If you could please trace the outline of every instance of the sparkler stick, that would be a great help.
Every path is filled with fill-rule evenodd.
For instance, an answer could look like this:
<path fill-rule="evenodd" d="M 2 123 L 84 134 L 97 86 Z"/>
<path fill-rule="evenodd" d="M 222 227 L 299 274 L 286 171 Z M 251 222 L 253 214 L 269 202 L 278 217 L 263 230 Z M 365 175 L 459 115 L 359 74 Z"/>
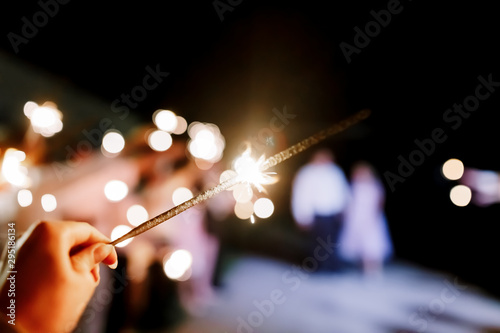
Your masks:
<path fill-rule="evenodd" d="M 240 178 L 236 176 L 223 182 L 216 186 L 207 190 L 193 198 L 182 203 L 153 218 L 148 220 L 110 243 L 111 245 L 115 245 L 140 234 L 166 221 L 192 207 L 210 198 L 236 184 L 240 182 Z"/>
<path fill-rule="evenodd" d="M 294 156 L 331 136 L 342 132 L 370 116 L 370 110 L 364 109 L 332 126 L 313 135 L 286 149 L 266 159 L 260 166 L 260 173 Z M 223 182 L 218 185 L 207 190 L 189 200 L 176 206 L 157 216 L 146 221 L 122 236 L 111 242 L 110 245 L 116 245 L 126 240 L 136 236 L 166 221 L 192 207 L 239 183 L 244 182 L 245 178 L 238 175 Z"/>
<path fill-rule="evenodd" d="M 352 116 L 345 119 L 334 125 L 311 136 L 288 148 L 268 158 L 263 164 L 261 168 L 264 171 L 280 163 L 322 141 L 331 136 L 339 133 L 367 118 L 371 111 L 365 108 Z"/>

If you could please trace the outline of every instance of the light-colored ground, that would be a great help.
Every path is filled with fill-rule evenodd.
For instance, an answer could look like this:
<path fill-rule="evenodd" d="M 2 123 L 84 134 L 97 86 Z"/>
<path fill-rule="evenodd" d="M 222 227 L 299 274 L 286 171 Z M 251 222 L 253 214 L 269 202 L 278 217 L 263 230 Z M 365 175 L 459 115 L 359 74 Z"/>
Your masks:
<path fill-rule="evenodd" d="M 412 332 L 451 333 L 500 332 L 500 300 L 494 298 L 475 286 L 465 284 L 458 277 L 428 270 L 406 263 L 392 263 L 387 266 L 382 277 L 367 279 L 354 270 L 333 274 L 321 274 L 304 270 L 292 264 L 259 257 L 246 257 L 239 260 L 225 275 L 224 286 L 213 300 L 197 315 L 182 324 L 175 333 L 316 333 L 408 333 Z"/>

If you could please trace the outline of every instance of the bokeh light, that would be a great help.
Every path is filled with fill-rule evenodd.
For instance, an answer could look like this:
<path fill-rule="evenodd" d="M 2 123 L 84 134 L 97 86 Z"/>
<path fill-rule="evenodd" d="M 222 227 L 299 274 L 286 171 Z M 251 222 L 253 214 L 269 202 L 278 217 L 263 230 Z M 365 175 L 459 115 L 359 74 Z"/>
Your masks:
<path fill-rule="evenodd" d="M 199 168 L 197 169 L 204 170 L 208 170 L 212 168 L 214 164 L 214 163 L 211 162 L 203 159 L 197 158 L 195 158 L 195 165 Z"/>
<path fill-rule="evenodd" d="M 34 109 L 31 115 L 31 119 L 32 125 L 36 128 L 43 128 L 53 126 L 56 121 L 57 118 L 55 114 L 50 107 L 39 107 L 35 109 Z"/>
<path fill-rule="evenodd" d="M 111 237 L 110 237 L 112 241 L 115 240 L 129 232 L 129 231 L 133 229 L 129 226 L 127 225 L 119 225 L 114 228 L 113 229 L 111 233 Z M 119 247 L 124 247 L 129 244 L 133 239 L 135 237 L 133 237 L 119 243 L 114 246 Z"/>
<path fill-rule="evenodd" d="M 195 157 L 210 161 L 211 160 L 216 157 L 217 151 L 217 147 L 214 143 L 215 139 L 214 134 L 207 130 L 201 130 L 197 135 L 194 140 L 191 141 L 189 145 L 189 150 Z"/>
<path fill-rule="evenodd" d="M 153 115 L 153 121 L 157 127 L 161 130 L 171 133 L 175 131 L 177 127 L 178 123 L 178 120 L 176 115 L 173 111 L 160 109 L 160 110 L 155 111 Z"/>
<path fill-rule="evenodd" d="M 213 163 L 219 162 L 223 155 L 223 151 L 225 147 L 225 139 L 221 134 L 219 129 L 215 124 L 194 122 L 188 126 L 188 134 L 190 138 L 188 145 L 188 150 L 193 157 Z"/>
<path fill-rule="evenodd" d="M 23 111 L 25 115 L 28 119 L 32 117 L 33 112 L 37 107 L 38 109 L 38 105 L 37 103 L 32 101 L 27 101 L 29 102 L 26 102 L 23 108 Z"/>
<path fill-rule="evenodd" d="M 443 165 L 441 170 L 444 177 L 450 180 L 457 180 L 461 178 L 464 173 L 464 166 L 463 162 L 458 159 L 454 158 L 447 160 Z"/>
<path fill-rule="evenodd" d="M 457 206 L 462 207 L 467 206 L 470 202 L 472 197 L 472 193 L 470 188 L 468 186 L 464 185 L 456 185 L 451 189 L 450 194 L 450 198 L 453 203 Z"/>
<path fill-rule="evenodd" d="M 246 201 L 248 202 L 238 202 L 235 204 L 234 211 L 235 215 L 240 219 L 244 220 L 249 218 L 252 216 L 254 207 L 253 203 L 250 201 Z"/>
<path fill-rule="evenodd" d="M 27 207 L 31 205 L 33 201 L 33 196 L 31 191 L 27 189 L 22 189 L 18 191 L 17 198 L 18 202 L 21 207 Z"/>
<path fill-rule="evenodd" d="M 271 216 L 273 214 L 274 210 L 274 205 L 272 201 L 270 199 L 266 198 L 260 198 L 255 201 L 254 206 L 254 211 L 256 216 L 260 218 L 267 218 Z"/>
<path fill-rule="evenodd" d="M 193 258 L 190 252 L 184 249 L 179 249 L 175 251 L 170 255 L 166 257 L 166 260 L 164 260 L 164 271 L 167 277 L 173 280 L 182 281 L 188 280 L 191 274 L 191 269 Z"/>
<path fill-rule="evenodd" d="M 127 184 L 122 181 L 118 180 L 112 180 L 107 183 L 106 184 L 104 188 L 104 193 L 107 199 L 113 202 L 116 202 L 120 201 L 126 197 L 128 193 L 128 188 Z"/>
<path fill-rule="evenodd" d="M 51 194 L 44 194 L 41 198 L 41 203 L 42 207 L 45 212 L 50 212 L 54 211 L 57 207 L 57 201 L 55 196 Z"/>
<path fill-rule="evenodd" d="M 186 120 L 186 119 L 181 116 L 176 116 L 177 120 L 177 125 L 175 129 L 174 129 L 172 133 L 177 135 L 181 135 L 182 134 L 187 130 L 188 124 Z"/>
<path fill-rule="evenodd" d="M 24 166 L 22 164 L 26 157 L 26 154 L 22 151 L 12 148 L 8 148 L 5 152 L 2 163 L 1 172 L 3 178 L 12 185 L 19 187 L 25 187 L 29 186 L 30 181 L 28 175 L 28 169 Z"/>
<path fill-rule="evenodd" d="M 127 219 L 130 224 L 135 227 L 149 219 L 149 215 L 147 210 L 146 209 L 146 208 L 141 205 L 137 204 L 136 204 L 129 207 L 126 214 L 127 215 Z"/>
<path fill-rule="evenodd" d="M 174 205 L 178 205 L 194 197 L 192 191 L 185 187 L 180 187 L 176 189 L 175 189 L 172 195 L 172 200 L 174 204 Z"/>
<path fill-rule="evenodd" d="M 57 105 L 51 102 L 47 102 L 40 106 L 36 103 L 29 100 L 24 106 L 23 110 L 25 115 L 29 118 L 34 132 L 38 133 L 46 137 L 50 137 L 57 133 L 61 131 L 63 127 L 62 119 L 62 115 L 61 111 L 57 109 Z"/>
<path fill-rule="evenodd" d="M 173 142 L 172 137 L 170 134 L 162 130 L 156 130 L 152 132 L 151 132 L 148 137 L 148 143 L 151 148 L 152 149 L 160 152 L 168 150 L 171 146 Z"/>
<path fill-rule="evenodd" d="M 463 184 L 475 189 L 477 191 L 484 195 L 489 196 L 497 196 L 500 194 L 499 189 L 500 179 L 500 175 L 498 172 L 491 170 L 467 169 L 465 172 L 466 175 L 463 179 Z"/>
<path fill-rule="evenodd" d="M 116 130 L 112 130 L 107 132 L 103 137 L 102 142 L 102 150 L 104 155 L 110 157 L 120 153 L 124 149 L 125 145 L 125 140 L 122 134 Z"/>

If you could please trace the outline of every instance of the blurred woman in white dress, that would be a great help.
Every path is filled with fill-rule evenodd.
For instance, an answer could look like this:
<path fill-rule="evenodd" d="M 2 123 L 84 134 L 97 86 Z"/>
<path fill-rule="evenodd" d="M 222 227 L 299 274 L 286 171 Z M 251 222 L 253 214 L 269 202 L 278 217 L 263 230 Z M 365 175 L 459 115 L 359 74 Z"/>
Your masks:
<path fill-rule="evenodd" d="M 340 247 L 341 256 L 344 261 L 356 265 L 360 265 L 365 276 L 379 276 L 382 272 L 384 264 L 392 255 L 393 251 L 393 246 L 388 227 L 385 212 L 385 189 L 372 165 L 364 161 L 355 163 L 352 169 L 350 182 L 351 184 L 351 199 L 345 213 L 344 228 L 341 236 Z"/>

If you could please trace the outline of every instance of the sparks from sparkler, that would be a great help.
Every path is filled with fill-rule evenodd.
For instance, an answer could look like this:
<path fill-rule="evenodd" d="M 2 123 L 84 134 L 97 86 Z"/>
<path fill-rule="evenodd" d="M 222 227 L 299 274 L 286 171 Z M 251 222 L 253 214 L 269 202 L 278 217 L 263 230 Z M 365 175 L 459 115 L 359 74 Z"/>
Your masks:
<path fill-rule="evenodd" d="M 364 109 L 334 125 L 311 136 L 288 148 L 266 159 L 262 156 L 257 162 L 250 157 L 249 151 L 245 151 L 241 157 L 236 160 L 234 164 L 236 175 L 230 178 L 192 198 L 172 208 L 161 214 L 146 221 L 133 229 L 124 235 L 110 242 L 111 245 L 116 245 L 126 240 L 134 237 L 168 220 L 190 208 L 205 201 L 221 192 L 230 188 L 237 184 L 244 183 L 252 184 L 259 189 L 263 189 L 262 185 L 272 182 L 273 177 L 268 173 L 264 172 L 270 168 L 273 167 L 294 156 L 329 137 L 342 132 L 370 116 L 370 110 Z"/>
<path fill-rule="evenodd" d="M 240 178 L 242 182 L 255 187 L 261 192 L 264 191 L 263 185 L 271 184 L 276 182 L 275 172 L 265 172 L 262 168 L 265 161 L 265 157 L 263 154 L 256 162 L 250 155 L 250 148 L 247 148 L 243 154 L 234 161 L 233 167 L 236 173 L 236 176 Z"/>

